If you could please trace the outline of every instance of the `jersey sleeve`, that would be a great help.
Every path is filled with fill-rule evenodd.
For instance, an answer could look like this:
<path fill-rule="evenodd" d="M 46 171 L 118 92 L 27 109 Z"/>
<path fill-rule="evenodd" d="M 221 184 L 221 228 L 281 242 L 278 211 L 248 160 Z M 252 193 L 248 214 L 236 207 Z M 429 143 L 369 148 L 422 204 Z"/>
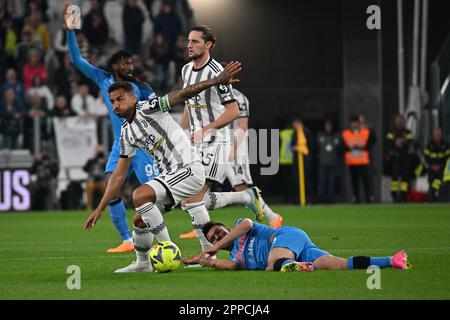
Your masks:
<path fill-rule="evenodd" d="M 171 107 L 169 102 L 168 95 L 164 95 L 166 96 L 160 97 L 155 96 L 153 99 L 137 102 L 136 107 L 138 110 L 142 110 L 143 113 L 148 115 L 149 114 L 160 111 L 165 112 L 170 111 Z"/>
<path fill-rule="evenodd" d="M 236 99 L 236 100 L 238 103 L 240 113 L 240 117 L 249 117 L 249 101 L 242 93 L 241 95 L 241 99 Z"/>
<path fill-rule="evenodd" d="M 152 99 L 156 97 L 156 96 L 153 90 L 149 84 L 145 82 L 141 82 L 136 85 L 138 86 L 140 95 L 139 96 L 139 101 L 142 101 Z"/>
<path fill-rule="evenodd" d="M 77 69 L 81 71 L 84 75 L 96 83 L 100 87 L 100 82 L 106 78 L 106 72 L 99 68 L 93 66 L 81 56 L 78 45 L 76 40 L 74 31 L 67 31 L 67 39 L 70 59 Z"/>
<path fill-rule="evenodd" d="M 133 157 L 136 153 L 136 147 L 130 143 L 128 135 L 128 132 L 122 128 L 122 130 L 120 138 L 120 157 L 123 158 L 128 158 Z"/>
<path fill-rule="evenodd" d="M 218 95 L 222 105 L 226 104 L 231 103 L 236 101 L 235 96 L 234 97 L 232 86 L 229 84 L 221 84 L 216 87 Z"/>

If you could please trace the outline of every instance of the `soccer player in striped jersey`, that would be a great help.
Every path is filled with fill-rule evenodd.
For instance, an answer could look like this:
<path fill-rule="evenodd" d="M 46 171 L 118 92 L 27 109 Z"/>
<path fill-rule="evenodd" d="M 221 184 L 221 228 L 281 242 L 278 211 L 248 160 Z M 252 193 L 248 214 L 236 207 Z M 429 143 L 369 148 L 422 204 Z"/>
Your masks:
<path fill-rule="evenodd" d="M 204 168 L 195 148 L 190 142 L 188 137 L 176 121 L 165 111 L 169 111 L 172 105 L 178 104 L 209 87 L 234 81 L 232 77 L 240 71 L 240 63 L 232 62 L 220 74 L 213 78 L 169 93 L 162 97 L 158 97 L 142 102 L 138 102 L 131 83 L 125 82 L 118 82 L 109 87 L 108 91 L 115 115 L 125 118 L 121 131 L 120 142 L 120 158 L 117 166 L 110 178 L 110 182 L 100 203 L 85 223 L 85 229 L 90 230 L 98 220 L 109 202 L 113 198 L 119 193 L 132 158 L 136 155 L 136 150 L 141 149 L 154 156 L 161 170 L 161 174 L 156 178 L 138 187 L 133 193 L 133 200 L 137 213 L 134 218 L 133 240 L 137 257 L 137 261 L 124 268 L 116 270 L 116 272 L 143 272 L 152 271 L 148 255 L 154 236 L 160 241 L 170 241 L 169 234 L 163 219 L 161 211 L 163 207 L 172 207 L 180 203 L 187 211 L 191 217 L 193 226 L 196 231 L 203 250 L 211 246 L 202 232 L 203 226 L 210 221 L 208 212 L 203 203 L 196 200 L 206 184 Z"/>
<path fill-rule="evenodd" d="M 231 85 L 222 84 L 208 89 L 192 97 L 186 101 L 184 113 L 180 124 L 183 129 L 189 126 L 191 134 L 191 141 L 197 148 L 206 172 L 208 183 L 202 191 L 203 197 L 208 190 L 210 182 L 215 181 L 222 184 L 225 179 L 225 173 L 231 148 L 228 126 L 232 121 L 239 117 L 239 108 L 234 96 Z M 214 47 L 216 40 L 210 28 L 206 26 L 197 26 L 191 29 L 188 39 L 188 57 L 193 60 L 182 68 L 182 75 L 185 87 L 211 78 L 222 72 L 223 66 L 211 57 L 210 50 Z M 221 193 L 218 197 L 227 197 L 227 204 L 243 204 L 253 211 L 258 221 L 263 219 L 263 212 L 259 197 L 259 188 L 253 187 L 240 192 Z M 191 232 L 180 236 L 180 238 L 190 238 L 195 237 L 195 233 Z M 199 194 L 198 202 L 203 201 Z"/>
<path fill-rule="evenodd" d="M 232 144 L 230 159 L 232 162 L 226 168 L 226 176 L 236 192 L 244 191 L 248 189 L 254 184 L 251 176 L 250 169 L 248 151 L 248 135 L 247 135 L 249 116 L 250 115 L 248 98 L 242 93 L 233 87 L 233 93 L 239 107 L 240 117 L 230 123 L 229 127 Z M 225 193 L 207 192 L 203 200 L 206 206 L 209 211 L 227 206 L 232 199 L 228 196 L 233 193 Z M 264 215 L 268 220 L 271 227 L 278 228 L 282 226 L 282 216 L 273 212 L 271 208 L 267 205 L 260 195 L 259 199 L 261 203 Z M 222 62 L 222 67 L 226 64 Z"/>
<path fill-rule="evenodd" d="M 147 100 L 155 95 L 151 87 L 147 84 L 143 82 L 139 82 L 133 78 L 132 74 L 134 67 L 134 59 L 131 53 L 125 50 L 120 50 L 111 56 L 110 61 L 111 73 L 92 65 L 81 56 L 75 36 L 75 22 L 73 14 L 67 12 L 69 5 L 65 4 L 64 15 L 67 31 L 67 39 L 70 58 L 75 67 L 83 73 L 86 77 L 90 79 L 100 88 L 108 113 L 113 128 L 114 140 L 105 169 L 107 176 L 107 184 L 111 174 L 117 165 L 119 158 L 119 141 L 121 126 L 123 120 L 114 114 L 112 105 L 109 99 L 108 91 L 108 87 L 117 81 L 130 81 L 132 85 L 138 100 Z M 110 253 L 123 252 L 130 252 L 134 251 L 131 235 L 126 216 L 126 208 L 118 193 L 117 197 L 111 200 L 109 204 L 110 214 L 112 220 L 123 241 L 121 244 L 114 248 L 109 249 L 106 251 Z M 140 184 L 144 183 L 158 175 L 159 171 L 151 156 L 140 150 L 136 154 L 128 172 L 128 177 L 134 172 Z"/>

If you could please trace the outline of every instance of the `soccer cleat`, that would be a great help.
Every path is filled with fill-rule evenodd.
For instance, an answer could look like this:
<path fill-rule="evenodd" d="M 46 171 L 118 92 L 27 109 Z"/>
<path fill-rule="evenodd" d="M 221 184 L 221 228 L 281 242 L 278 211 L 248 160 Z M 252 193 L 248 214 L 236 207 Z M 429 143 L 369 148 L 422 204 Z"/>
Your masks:
<path fill-rule="evenodd" d="M 290 262 L 288 263 L 287 263 L 283 266 L 282 267 L 280 271 L 283 272 L 295 272 L 293 271 L 302 272 L 313 271 L 314 269 L 312 263 L 306 262 Z"/>
<path fill-rule="evenodd" d="M 114 248 L 111 248 L 107 250 L 107 253 L 113 253 L 130 252 L 134 252 L 134 247 L 132 243 L 128 241 L 124 241 L 118 246 Z"/>
<path fill-rule="evenodd" d="M 197 232 L 196 234 L 195 230 L 191 230 L 193 231 L 183 234 L 179 235 L 179 238 L 184 239 L 188 239 L 197 238 Z"/>
<path fill-rule="evenodd" d="M 151 262 L 137 262 L 133 261 L 129 266 L 115 270 L 114 272 L 117 273 L 123 273 L 142 272 L 153 272 L 153 269 L 150 263 Z"/>
<path fill-rule="evenodd" d="M 392 268 L 404 270 L 413 268 L 411 267 L 413 266 L 409 263 L 407 254 L 403 249 L 395 254 L 394 255 L 391 260 L 391 262 Z"/>
<path fill-rule="evenodd" d="M 264 218 L 264 216 L 262 206 L 260 200 L 260 195 L 261 191 L 258 187 L 254 186 L 254 187 L 249 188 L 245 191 L 250 195 L 251 199 L 251 202 L 245 206 L 249 209 L 255 214 L 257 222 L 261 222 Z"/>
<path fill-rule="evenodd" d="M 277 214 L 276 213 L 277 217 L 275 220 L 274 220 L 270 222 L 270 227 L 275 228 L 280 228 L 282 225 L 283 217 L 281 215 Z"/>

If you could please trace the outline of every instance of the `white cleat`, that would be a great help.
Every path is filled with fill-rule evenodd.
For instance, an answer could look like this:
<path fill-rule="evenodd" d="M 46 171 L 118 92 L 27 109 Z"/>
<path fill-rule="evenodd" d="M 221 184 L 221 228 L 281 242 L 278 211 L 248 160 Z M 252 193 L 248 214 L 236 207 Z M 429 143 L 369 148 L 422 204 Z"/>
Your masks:
<path fill-rule="evenodd" d="M 150 263 L 151 262 L 137 262 L 133 261 L 129 266 L 122 268 L 116 270 L 115 273 L 123 273 L 142 272 L 153 272 L 153 268 Z"/>

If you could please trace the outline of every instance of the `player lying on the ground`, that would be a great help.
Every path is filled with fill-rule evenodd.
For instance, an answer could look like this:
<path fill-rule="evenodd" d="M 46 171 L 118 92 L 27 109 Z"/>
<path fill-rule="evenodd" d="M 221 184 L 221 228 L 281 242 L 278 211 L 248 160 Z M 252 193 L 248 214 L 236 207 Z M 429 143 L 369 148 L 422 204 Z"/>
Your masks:
<path fill-rule="evenodd" d="M 213 246 L 203 251 L 197 256 L 187 259 L 183 259 L 183 264 L 201 264 L 221 270 L 238 270 L 242 269 L 276 271 L 311 271 L 317 269 L 349 270 L 356 269 L 367 269 L 371 264 L 383 268 L 391 267 L 398 269 L 409 269 L 407 254 L 403 251 L 397 252 L 394 256 L 378 257 L 357 256 L 348 258 L 336 257 L 325 251 L 318 248 L 304 231 L 296 227 L 286 226 L 276 229 L 267 226 L 247 219 L 239 219 L 231 230 L 220 223 L 209 222 L 203 229 L 204 234 Z M 230 259 L 216 259 L 215 254 L 221 249 L 230 251 Z"/>
<path fill-rule="evenodd" d="M 125 180 L 128 168 L 137 149 L 142 149 L 152 154 L 155 158 L 161 170 L 161 174 L 156 178 L 138 187 L 133 193 L 133 200 L 137 213 L 134 218 L 133 240 L 137 258 L 137 262 L 115 272 L 145 272 L 152 271 L 148 255 L 154 236 L 160 241 L 171 241 L 160 208 L 168 206 L 172 207 L 180 203 L 188 208 L 188 212 L 191 217 L 193 227 L 198 233 L 198 237 L 203 250 L 211 246 L 202 232 L 202 227 L 211 220 L 203 203 L 193 203 L 193 199 L 204 188 L 206 181 L 204 169 L 196 150 L 191 144 L 187 136 L 175 120 L 166 111 L 170 111 L 172 105 L 181 103 L 186 99 L 209 87 L 234 81 L 233 76 L 239 72 L 241 68 L 239 62 L 232 62 L 216 77 L 181 89 L 173 91 L 162 97 L 158 97 L 142 102 L 138 102 L 131 83 L 125 82 L 117 82 L 109 87 L 108 91 L 114 112 L 119 116 L 125 118 L 122 127 L 120 139 L 120 158 L 118 164 L 111 177 L 101 202 L 85 223 L 85 230 L 92 229 L 111 199 L 118 194 Z"/>

